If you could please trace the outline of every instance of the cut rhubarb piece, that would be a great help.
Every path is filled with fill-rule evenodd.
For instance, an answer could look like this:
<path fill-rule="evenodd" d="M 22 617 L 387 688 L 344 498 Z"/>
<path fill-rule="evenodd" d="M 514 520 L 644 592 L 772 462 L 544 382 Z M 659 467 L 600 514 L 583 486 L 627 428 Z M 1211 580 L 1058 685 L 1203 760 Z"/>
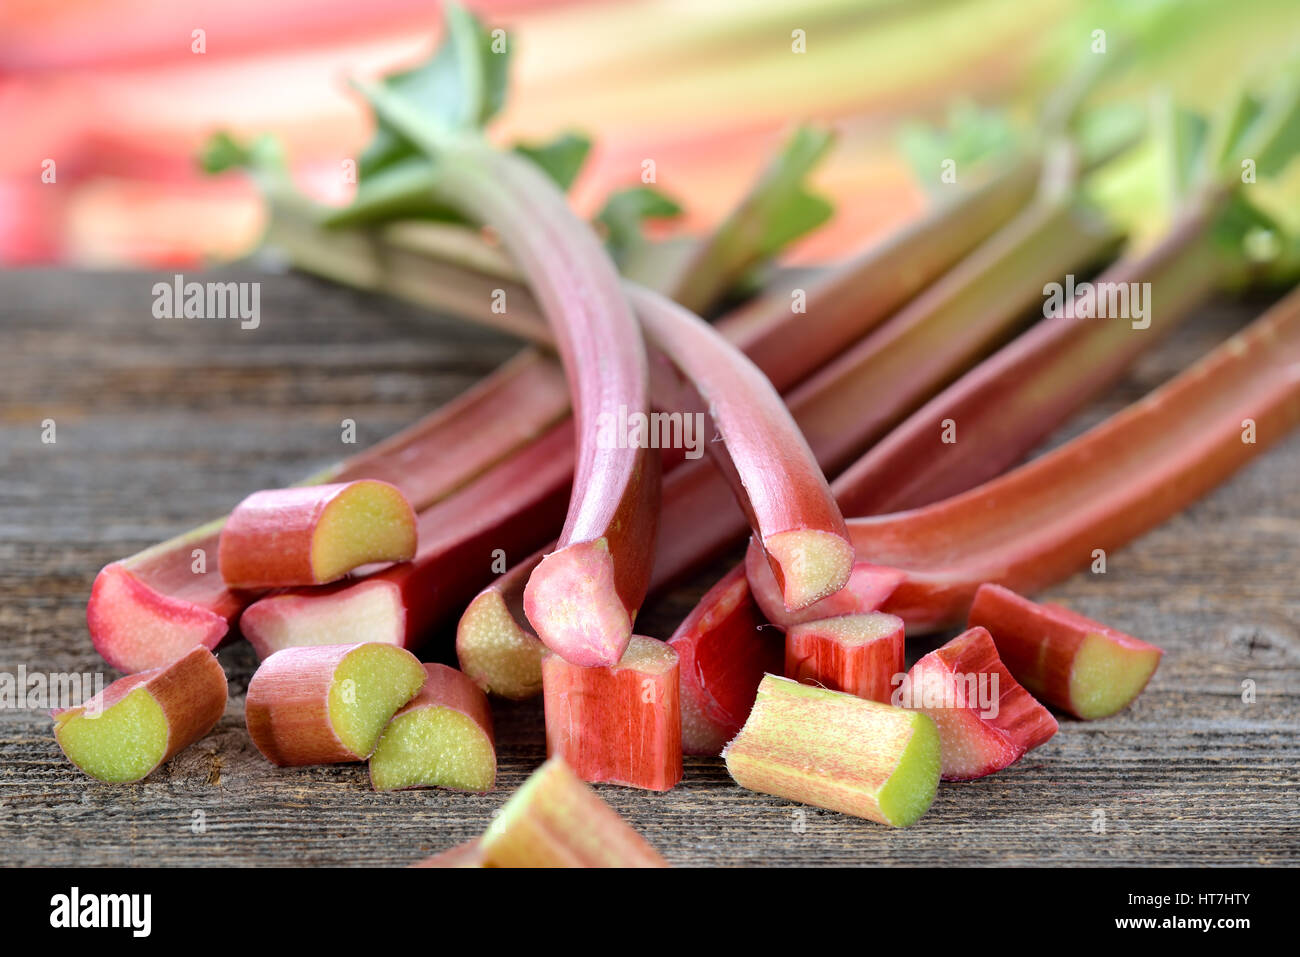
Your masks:
<path fill-rule="evenodd" d="M 940 771 L 940 738 L 933 721 L 923 714 L 769 675 L 761 682 L 755 703 L 743 728 L 723 753 L 729 773 L 741 787 L 899 827 L 910 826 L 926 812 L 936 794 Z"/>
<path fill-rule="evenodd" d="M 173 756 L 208 733 L 223 716 L 227 700 L 227 682 L 221 667 L 209 650 L 198 646 L 171 664 L 118 679 L 85 704 L 55 712 L 55 737 L 67 757 L 84 773 L 112 784 L 140 781 Z"/>
<path fill-rule="evenodd" d="M 536 353 L 528 353 L 508 363 L 460 397 L 396 435 L 304 482 L 340 482 L 373 478 L 397 485 L 418 511 L 439 500 L 544 431 L 569 409 L 563 374 L 557 364 Z M 255 596 L 226 588 L 216 560 L 223 518 L 104 567 L 96 578 L 87 608 L 87 623 L 96 649 L 111 666 L 132 673 L 165 664 L 197 646 L 215 648 L 227 636 L 231 622 Z"/>
<path fill-rule="evenodd" d="M 471 601 L 457 624 L 456 651 L 462 671 L 487 692 L 516 700 L 531 698 L 542 692 L 542 658 L 546 648 L 529 629 L 523 611 L 524 592 L 528 578 L 549 547 L 510 569 Z"/>
<path fill-rule="evenodd" d="M 543 656 L 542 667 L 548 757 L 560 757 L 584 781 L 611 783 L 663 792 L 675 786 L 682 777 L 681 720 L 678 655 L 669 645 L 648 637 L 633 636 L 622 659 L 614 666 L 588 668 L 572 664 L 553 652 Z"/>
<path fill-rule="evenodd" d="M 454 847 L 411 865 L 412 868 L 480 868 L 486 866 L 479 838 Z"/>
<path fill-rule="evenodd" d="M 500 867 L 667 867 L 667 862 L 559 758 L 551 758 L 529 777 L 499 811 L 479 842 L 486 865 Z"/>
<path fill-rule="evenodd" d="M 291 591 L 269 596 L 250 605 L 240 620 L 240 628 L 262 658 L 286 647 L 377 641 L 413 649 L 493 578 L 493 567 L 502 555 L 526 554 L 552 538 L 563 520 L 572 473 L 572 428 L 566 422 L 528 445 L 513 458 L 500 463 L 465 488 L 421 513 L 418 520 L 419 548 L 413 560 L 324 589 Z"/>
<path fill-rule="evenodd" d="M 412 653 L 385 643 L 287 648 L 265 659 L 250 680 L 245 705 L 246 724 L 253 743 L 268 760 L 281 767 L 361 761 L 370 756 L 390 718 L 420 690 L 427 678 L 423 667 Z"/>
<path fill-rule="evenodd" d="M 1058 605 L 1034 603 L 999 585 L 985 584 L 978 589 L 970 613 L 968 626 L 987 628 L 1005 665 L 1022 685 L 1045 702 L 1082 719 L 1102 718 L 1118 712 L 1135 700 L 1153 675 L 1164 652 L 1160 648 L 1117 631 Z"/>
<path fill-rule="evenodd" d="M 229 588 L 254 590 L 331 583 L 366 563 L 408 561 L 416 551 L 416 512 L 399 489 L 389 483 L 373 480 L 361 480 L 353 482 L 259 491 L 244 499 L 232 512 L 221 532 L 219 544 L 219 566 L 224 580 Z"/>
<path fill-rule="evenodd" d="M 799 611 L 791 612 L 785 607 L 782 593 L 760 548 L 752 540 L 745 559 L 744 570 L 755 601 L 769 621 L 785 630 L 801 623 L 872 612 L 879 608 L 902 580 L 903 574 L 897 570 L 861 561 L 854 562 L 848 583 L 841 590 Z"/>
<path fill-rule="evenodd" d="M 786 633 L 785 656 L 785 676 L 805 684 L 812 684 L 882 703 L 889 703 L 897 676 L 904 672 L 904 623 L 896 616 L 878 613 L 852 615 L 795 625 Z"/>
<path fill-rule="evenodd" d="M 968 780 L 986 776 L 1009 766 L 1053 736 L 1059 727 L 1054 717 L 1019 684 L 1004 665 L 987 630 L 975 626 L 918 661 L 895 692 L 903 706 L 926 712 L 937 726 L 941 742 L 943 779 L 948 780 Z"/>
<path fill-rule="evenodd" d="M 895 515 L 850 520 L 848 524 L 859 555 L 903 571 L 906 576 L 880 609 L 902 617 L 911 631 L 936 630 L 964 622 L 978 586 L 989 581 L 1023 593 L 1036 591 L 1091 565 L 1097 548 L 1109 553 L 1168 518 L 1217 485 L 1300 422 L 1300 290 L 1288 295 L 1259 319 L 1153 393 L 1067 443 L 984 485 L 930 506 Z"/>
<path fill-rule="evenodd" d="M 469 678 L 453 668 L 439 664 L 425 664 L 426 680 L 418 694 L 397 712 L 384 730 L 369 762 L 372 785 L 377 791 L 421 787 L 439 787 L 478 792 L 490 790 L 495 782 L 496 761 L 491 717 L 486 696 Z"/>
<path fill-rule="evenodd" d="M 721 440 L 707 443 L 715 464 L 727 478 L 772 568 L 787 608 L 796 611 L 843 588 L 853 565 L 853 548 L 847 540 L 844 521 L 818 463 L 781 397 L 758 368 L 702 320 L 658 294 L 630 285 L 628 294 L 653 344 L 679 369 L 706 406 Z"/>
<path fill-rule="evenodd" d="M 748 716 L 764 673 L 781 670 L 783 658 L 782 644 L 774 629 L 768 628 L 751 595 L 742 568 L 738 567 L 713 587 L 677 629 L 667 643 L 679 656 L 682 744 L 683 753 L 718 756 L 726 743 L 737 734 Z"/>

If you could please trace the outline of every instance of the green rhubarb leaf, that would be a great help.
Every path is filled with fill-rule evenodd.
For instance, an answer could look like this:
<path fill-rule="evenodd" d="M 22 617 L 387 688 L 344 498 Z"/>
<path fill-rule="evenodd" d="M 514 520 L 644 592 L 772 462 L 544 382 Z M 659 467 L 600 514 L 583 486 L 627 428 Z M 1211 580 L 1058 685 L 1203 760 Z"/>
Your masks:
<path fill-rule="evenodd" d="M 408 100 L 419 109 L 425 121 L 446 131 L 482 129 L 500 110 L 505 100 L 509 62 L 509 45 L 503 31 L 488 31 L 480 21 L 458 4 L 448 2 L 444 5 L 445 39 L 431 59 L 418 67 L 384 77 L 381 84 L 392 92 Z M 374 137 L 363 153 L 359 165 L 363 177 L 412 156 L 420 155 L 420 151 L 404 137 L 381 120 Z"/>
<path fill-rule="evenodd" d="M 1007 116 L 1002 111 L 983 109 L 969 102 L 959 102 L 951 108 L 945 126 L 937 127 L 919 123 L 906 123 L 899 132 L 899 147 L 920 183 L 929 191 L 936 192 L 946 187 L 952 180 L 944 177 L 947 170 L 960 177 L 963 171 L 997 158 L 1007 156 L 1019 146 L 1020 139 Z"/>
<path fill-rule="evenodd" d="M 635 254 L 647 241 L 643 234 L 643 226 L 648 221 L 674 218 L 681 215 L 682 209 L 679 204 L 661 192 L 646 186 L 638 186 L 612 193 L 594 220 L 603 230 L 610 254 L 620 266 Z"/>
<path fill-rule="evenodd" d="M 530 159 L 549 176 L 561 189 L 568 190 L 576 179 L 588 156 L 591 146 L 591 140 L 582 134 L 568 132 L 547 143 L 539 144 L 517 144 L 514 148 L 516 152 Z"/>

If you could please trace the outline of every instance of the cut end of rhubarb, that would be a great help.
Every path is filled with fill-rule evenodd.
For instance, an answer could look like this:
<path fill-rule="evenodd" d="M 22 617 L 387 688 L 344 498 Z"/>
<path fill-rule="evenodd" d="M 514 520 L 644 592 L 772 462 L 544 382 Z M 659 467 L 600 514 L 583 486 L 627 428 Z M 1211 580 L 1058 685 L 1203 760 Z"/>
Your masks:
<path fill-rule="evenodd" d="M 334 581 L 356 568 L 370 563 L 407 561 L 415 555 L 417 544 L 416 518 L 413 508 L 399 489 L 389 483 L 375 480 L 360 480 L 349 483 L 331 499 L 321 515 L 312 539 L 311 560 L 316 582 Z"/>
<path fill-rule="evenodd" d="M 439 787 L 478 792 L 490 790 L 495 782 L 496 762 L 492 740 L 471 717 L 449 707 L 426 706 L 410 710 L 395 717 L 386 728 L 370 760 L 370 773 L 374 789 L 385 790 L 420 787 Z"/>
<path fill-rule="evenodd" d="M 96 716 L 87 716 L 79 708 L 56 716 L 56 739 L 67 757 L 83 772 L 99 780 L 112 783 L 127 783 L 141 780 L 162 762 L 167 749 L 168 723 L 161 707 L 145 687 L 137 687 L 118 702 Z"/>
<path fill-rule="evenodd" d="M 534 697 L 542 692 L 542 659 L 545 647 L 538 638 L 522 627 L 500 592 L 490 588 L 476 597 L 467 608 L 457 627 L 456 650 L 461 669 L 485 691 L 515 700 L 522 700 Z"/>
<path fill-rule="evenodd" d="M 849 581 L 855 558 L 853 546 L 845 537 L 821 530 L 805 529 L 776 533 L 767 537 L 762 544 L 781 589 L 784 606 L 789 611 L 800 610 L 840 590 Z"/>
<path fill-rule="evenodd" d="M 365 757 L 373 752 L 382 732 L 395 712 L 416 694 L 425 682 L 426 674 L 418 660 L 405 650 L 378 643 L 362 644 L 346 655 L 335 670 L 328 697 L 328 713 L 333 730 L 343 745 L 353 753 Z"/>
<path fill-rule="evenodd" d="M 544 644 L 572 664 L 588 667 L 615 665 L 621 659 L 632 636 L 632 618 L 618 595 L 612 556 L 604 539 L 572 544 L 546 556 L 530 576 L 524 595 L 525 614 Z"/>
<path fill-rule="evenodd" d="M 789 634 L 793 637 L 814 633 L 832 638 L 836 643 L 848 648 L 860 647 L 899 633 L 903 626 L 901 619 L 885 613 L 869 613 L 854 615 L 848 615 L 817 622 L 803 623 L 792 628 Z"/>
<path fill-rule="evenodd" d="M 933 721 L 917 721 L 910 726 L 910 737 L 899 758 L 894 771 L 879 792 L 877 798 L 881 812 L 893 826 L 906 827 L 916 822 L 929 808 L 937 791 L 936 779 L 941 771 L 942 744 L 940 735 Z"/>
<path fill-rule="evenodd" d="M 138 672 L 178 658 L 194 647 L 216 648 L 228 630 L 227 618 L 206 608 L 183 599 L 164 596 L 141 581 L 123 563 L 113 563 L 104 567 L 96 577 L 87 609 L 87 622 L 95 649 L 112 668 L 127 673 Z"/>
<path fill-rule="evenodd" d="M 404 642 L 406 612 L 398 586 L 391 582 L 381 580 L 363 581 L 349 584 L 332 592 L 320 590 L 273 595 L 260 599 L 245 610 L 239 621 L 240 629 L 261 659 L 287 647 L 347 644 L 370 642 L 400 645 Z"/>
<path fill-rule="evenodd" d="M 1079 645 L 1069 679 L 1069 692 L 1072 712 L 1079 718 L 1090 720 L 1110 716 L 1128 706 L 1143 690 L 1156 670 L 1162 655 L 1161 649 L 1133 639 L 1130 643 L 1119 643 L 1106 634 L 1093 631 L 1087 634 Z"/>

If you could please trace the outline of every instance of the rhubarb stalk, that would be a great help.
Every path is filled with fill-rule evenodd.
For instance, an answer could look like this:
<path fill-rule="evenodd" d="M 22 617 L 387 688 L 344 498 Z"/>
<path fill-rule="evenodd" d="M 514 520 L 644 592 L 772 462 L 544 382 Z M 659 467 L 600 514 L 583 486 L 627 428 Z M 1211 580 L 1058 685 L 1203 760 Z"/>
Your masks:
<path fill-rule="evenodd" d="M 227 701 L 227 681 L 219 663 L 207 648 L 197 647 L 170 664 L 123 677 L 80 706 L 54 712 L 56 740 L 67 757 L 83 772 L 106 783 L 131 783 L 142 779 L 183 749 L 207 734 L 222 717 Z"/>
<path fill-rule="evenodd" d="M 496 815 L 478 844 L 486 866 L 507 867 L 667 867 L 665 860 L 559 758 L 550 758 L 516 791 Z"/>
<path fill-rule="evenodd" d="M 1037 604 L 995 584 L 984 584 L 977 590 L 967 625 L 986 629 L 992 636 L 998 655 L 1016 679 L 1038 698 L 1077 717 L 1089 720 L 1109 716 L 1128 706 L 1140 694 L 1156 670 L 1163 650 L 1054 604 Z"/>
<path fill-rule="evenodd" d="M 785 676 L 805 684 L 812 684 L 883 703 L 889 703 L 896 676 L 904 672 L 904 623 L 895 616 L 879 613 L 849 615 L 795 625 L 786 634 L 785 657 Z"/>
<path fill-rule="evenodd" d="M 681 720 L 678 655 L 669 645 L 648 637 L 634 636 L 617 666 L 591 667 L 575 666 L 552 652 L 543 656 L 542 667 L 548 757 L 560 757 L 584 781 L 612 783 L 662 792 L 675 786 L 682 776 Z"/>

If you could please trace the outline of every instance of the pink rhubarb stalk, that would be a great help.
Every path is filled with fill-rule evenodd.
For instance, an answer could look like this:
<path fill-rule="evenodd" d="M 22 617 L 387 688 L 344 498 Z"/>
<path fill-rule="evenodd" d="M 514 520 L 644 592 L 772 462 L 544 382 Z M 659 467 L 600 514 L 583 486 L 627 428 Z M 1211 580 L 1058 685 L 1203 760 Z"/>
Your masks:
<path fill-rule="evenodd" d="M 612 783 L 662 792 L 675 786 L 682 776 L 681 713 L 679 698 L 679 664 L 676 652 L 662 641 L 634 635 L 622 659 L 616 666 L 588 667 L 574 665 L 552 652 L 543 657 L 542 668 L 548 757 L 560 757 L 584 781 Z"/>
<path fill-rule="evenodd" d="M 718 755 L 727 742 L 739 732 L 752 706 L 763 674 L 782 670 L 783 652 L 780 636 L 766 624 L 746 584 L 743 569 L 738 567 L 714 586 L 675 631 L 668 643 L 679 655 L 682 744 L 684 754 Z"/>
<path fill-rule="evenodd" d="M 895 616 L 880 613 L 850 615 L 795 625 L 786 634 L 784 675 L 805 684 L 812 684 L 879 702 L 889 703 L 894 686 L 894 678 L 904 671 L 904 623 Z"/>
<path fill-rule="evenodd" d="M 743 567 L 753 598 L 768 621 L 782 629 L 789 629 L 801 623 L 875 611 L 882 605 L 904 577 L 898 570 L 861 561 L 854 562 L 848 583 L 840 591 L 794 613 L 785 608 L 780 589 L 760 550 L 751 539 Z"/>
<path fill-rule="evenodd" d="M 341 482 L 373 478 L 396 485 L 418 511 L 441 499 L 546 429 L 567 411 L 568 399 L 562 374 L 555 364 L 533 352 L 511 362 L 457 399 L 394 436 L 304 482 Z M 128 673 L 158 666 L 197 646 L 215 648 L 229 632 L 231 622 L 256 595 L 230 590 L 222 579 L 217 562 L 219 536 L 224 520 L 218 520 L 107 566 L 97 575 L 87 609 L 87 623 L 96 649 L 112 667 Z"/>
<path fill-rule="evenodd" d="M 1139 695 L 1157 669 L 1163 650 L 1054 604 L 1037 604 L 995 584 L 984 584 L 977 590 L 968 621 L 970 627 L 984 627 L 992 636 L 999 656 L 1019 682 L 1040 699 L 1077 717 L 1089 720 L 1108 716 L 1126 707 Z"/>
<path fill-rule="evenodd" d="M 55 736 L 61 749 L 80 770 L 97 779 L 114 783 L 130 783 L 141 779 L 209 732 L 225 713 L 228 691 L 223 669 L 209 650 L 198 646 L 167 665 L 123 677 L 82 705 L 54 712 Z"/>
<path fill-rule="evenodd" d="M 219 567 L 228 587 L 236 589 L 262 589 L 330 583 L 365 563 L 407 561 L 416 551 L 416 519 L 414 511 L 399 489 L 388 483 L 371 480 L 259 491 L 239 503 L 226 522 L 219 539 Z"/>
<path fill-rule="evenodd" d="M 1053 716 L 1018 683 L 999 658 L 993 641 L 986 629 L 974 627 L 917 661 L 895 693 L 903 706 L 925 712 L 935 723 L 941 740 L 942 776 L 945 780 L 967 780 L 982 777 L 1009 766 L 1053 736 L 1059 727 Z"/>
<path fill-rule="evenodd" d="M 271 762 L 281 767 L 363 761 L 372 753 L 391 717 L 421 689 L 427 677 L 423 667 L 410 652 L 387 644 L 365 643 L 360 644 L 286 648 L 264 660 L 249 683 L 245 704 L 246 727 L 255 746 Z"/>
<path fill-rule="evenodd" d="M 963 621 L 980 584 L 991 581 L 1021 592 L 1034 592 L 1090 565 L 1096 554 L 1120 547 L 1196 500 L 1281 438 L 1300 421 L 1300 291 L 1295 291 L 1242 331 L 1150 395 L 1069 442 L 999 478 L 940 503 L 896 515 L 849 520 L 858 555 L 903 571 L 906 576 L 881 609 L 903 617 L 911 631 L 934 630 Z"/>

